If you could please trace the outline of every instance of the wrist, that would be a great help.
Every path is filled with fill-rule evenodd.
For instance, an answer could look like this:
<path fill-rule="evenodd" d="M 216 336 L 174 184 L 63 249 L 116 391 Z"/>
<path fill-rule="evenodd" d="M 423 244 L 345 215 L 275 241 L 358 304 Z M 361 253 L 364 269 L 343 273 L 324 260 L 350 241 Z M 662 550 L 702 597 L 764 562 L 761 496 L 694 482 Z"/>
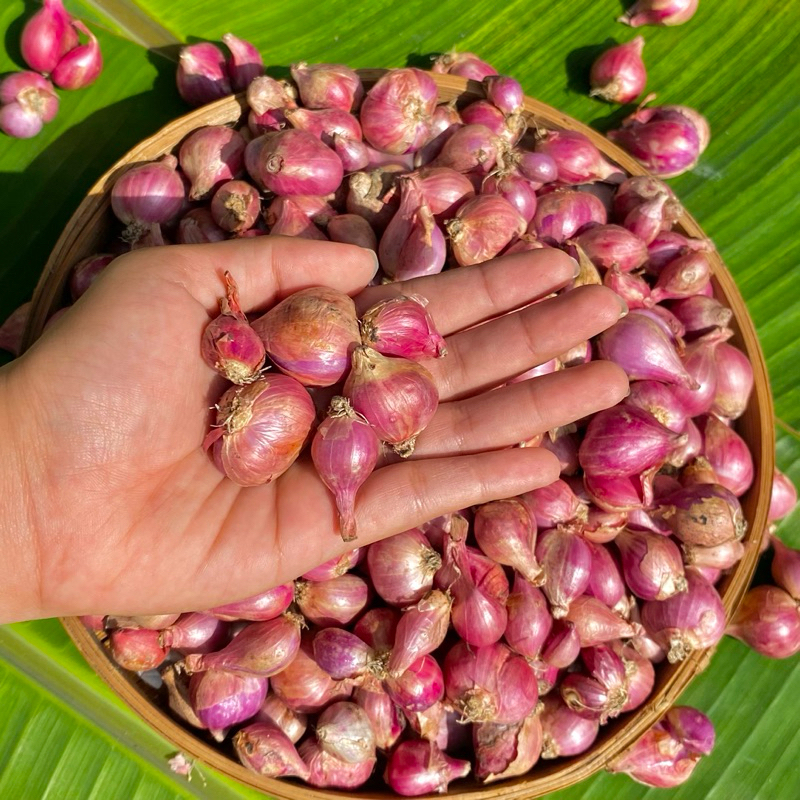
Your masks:
<path fill-rule="evenodd" d="M 46 615 L 42 602 L 40 576 L 40 543 L 34 519 L 36 502 L 34 473 L 36 446 L 42 440 L 35 428 L 35 414 L 31 403 L 26 400 L 22 391 L 23 377 L 20 362 L 13 362 L 0 369 L 0 418 L 5 421 L 5 431 L 0 440 L 0 494 L 4 508 L 0 516 L 0 623 L 10 622 L 42 617 Z"/>

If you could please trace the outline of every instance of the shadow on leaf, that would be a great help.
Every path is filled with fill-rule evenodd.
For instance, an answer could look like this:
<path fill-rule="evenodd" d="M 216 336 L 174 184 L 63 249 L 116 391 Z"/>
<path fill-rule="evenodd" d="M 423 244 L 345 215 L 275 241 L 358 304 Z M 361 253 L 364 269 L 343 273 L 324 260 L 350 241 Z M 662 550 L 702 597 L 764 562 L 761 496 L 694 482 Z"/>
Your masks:
<path fill-rule="evenodd" d="M 0 231 L 0 252 L 5 253 L 0 268 L 0 282 L 4 290 L 0 299 L 0 320 L 5 319 L 12 310 L 30 297 L 53 246 L 75 210 L 94 182 L 116 161 L 141 140 L 151 135 L 169 121 L 189 111 L 178 95 L 175 85 L 175 63 L 152 51 L 147 57 L 156 69 L 156 79 L 149 90 L 99 109 L 64 132 L 21 171 L 0 172 L 0 214 L 8 223 Z M 13 140 L 4 138 L 3 145 L 23 153 L 28 140 Z"/>

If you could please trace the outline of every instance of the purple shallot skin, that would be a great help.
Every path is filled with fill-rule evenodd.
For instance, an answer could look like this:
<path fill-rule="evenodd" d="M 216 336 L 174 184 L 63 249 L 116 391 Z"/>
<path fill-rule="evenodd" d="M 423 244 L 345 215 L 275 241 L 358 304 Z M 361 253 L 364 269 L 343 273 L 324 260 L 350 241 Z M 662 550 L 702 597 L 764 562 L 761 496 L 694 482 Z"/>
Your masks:
<path fill-rule="evenodd" d="M 347 399 L 337 395 L 331 402 L 327 417 L 318 428 L 311 445 L 312 460 L 322 480 L 335 496 L 340 522 L 340 533 L 344 541 L 352 541 L 357 537 L 354 510 L 354 504 L 357 491 L 374 469 L 380 452 L 380 442 L 375 432 L 363 416 L 355 412 Z"/>

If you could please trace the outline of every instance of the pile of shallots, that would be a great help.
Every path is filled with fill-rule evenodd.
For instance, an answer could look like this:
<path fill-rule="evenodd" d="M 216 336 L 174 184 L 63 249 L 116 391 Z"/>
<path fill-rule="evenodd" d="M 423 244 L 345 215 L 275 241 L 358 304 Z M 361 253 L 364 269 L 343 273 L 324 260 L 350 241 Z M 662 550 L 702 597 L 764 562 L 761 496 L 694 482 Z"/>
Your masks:
<path fill-rule="evenodd" d="M 62 89 L 72 90 L 84 88 L 94 82 L 102 70 L 102 57 L 97 39 L 82 21 L 72 18 L 63 6 L 62 0 L 43 0 L 42 7 L 26 23 L 22 31 L 20 46 L 21 55 L 32 71 L 22 71 L 13 73 L 0 80 L 0 130 L 14 138 L 30 138 L 39 133 L 43 126 L 54 118 L 58 110 L 59 100 L 53 84 Z"/>
<path fill-rule="evenodd" d="M 221 313 L 204 331 L 200 350 L 206 362 L 234 384 L 219 400 L 216 423 L 204 441 L 220 470 L 238 485 L 253 486 L 268 483 L 282 475 L 296 460 L 310 436 L 317 414 L 309 389 L 339 387 L 311 441 L 311 458 L 322 480 L 333 493 L 340 516 L 340 533 L 345 542 L 356 538 L 354 511 L 355 494 L 377 465 L 382 441 L 402 457 L 411 456 L 417 435 L 427 426 L 437 409 L 439 396 L 433 376 L 418 360 L 446 355 L 445 343 L 425 309 L 427 302 L 423 297 L 401 295 L 375 304 L 358 320 L 353 299 L 331 288 L 315 287 L 300 291 L 286 298 L 250 324 L 239 306 L 237 289 L 231 274 L 226 272 L 227 294 L 220 301 Z M 264 373 L 266 357 L 281 373 Z"/>
<path fill-rule="evenodd" d="M 266 777 L 295 776 L 315 786 L 355 789 L 377 772 L 402 796 L 446 790 L 450 781 L 472 773 L 482 783 L 527 773 L 540 760 L 576 756 L 590 749 L 603 725 L 642 706 L 653 689 L 656 665 L 716 645 L 726 630 L 725 612 L 715 585 L 744 555 L 746 525 L 739 499 L 753 484 L 754 461 L 735 424 L 749 403 L 754 375 L 745 353 L 730 342 L 732 313 L 714 293 L 709 240 L 689 238 L 675 227 L 683 210 L 670 188 L 654 177 L 626 177 L 579 131 L 531 129 L 520 85 L 470 54 L 447 54 L 433 68 L 483 81 L 485 98 L 441 104 L 431 74 L 413 68 L 390 70 L 369 89 L 344 65 L 297 63 L 288 82 L 266 77 L 256 50 L 237 39 L 228 63 L 213 44 L 192 45 L 181 59 L 178 87 L 197 104 L 246 85 L 249 111 L 245 125 L 200 127 L 173 154 L 126 171 L 113 188 L 112 203 L 126 248 L 208 242 L 239 236 L 283 235 L 355 243 L 378 252 L 383 281 L 399 281 L 537 248 L 563 248 L 579 261 L 581 272 L 569 288 L 604 283 L 626 300 L 630 311 L 614 328 L 515 379 L 524 380 L 599 358 L 617 362 L 631 379 L 631 394 L 618 406 L 524 443 L 551 450 L 561 461 L 562 477 L 550 486 L 439 518 L 321 565 L 294 582 L 224 607 L 158 618 L 87 618 L 121 666 L 154 678 L 175 716 L 219 742 L 230 739 L 242 763 Z M 418 359 L 443 355 L 443 344 L 418 297 L 401 297 L 372 308 L 359 322 L 351 298 L 321 287 L 293 294 L 252 322 L 242 313 L 230 276 L 219 316 L 203 335 L 202 354 L 231 382 L 206 443 L 220 469 L 243 486 L 270 481 L 291 464 L 316 425 L 310 391 L 334 386 L 329 413 L 313 435 L 311 457 L 339 503 L 342 536 L 354 537 L 352 498 L 378 460 L 380 439 L 405 455 L 437 406 L 435 386 Z M 694 709 L 675 708 L 611 767 L 650 785 L 676 786 L 713 747 L 712 723 Z M 792 641 L 762 649 L 781 656 L 800 648 L 798 555 L 778 546 L 775 578 L 784 589 L 753 589 L 731 631 L 755 646 L 791 631 Z M 76 298 L 114 256 L 109 252 L 81 261 L 71 277 Z M 274 414 L 284 422 L 277 447 L 262 448 L 261 422 Z M 794 500 L 779 473 L 772 518 L 786 514 Z M 414 408 L 389 408 L 408 386 L 413 387 Z M 666 109 L 660 122 L 682 124 L 689 116 Z"/>

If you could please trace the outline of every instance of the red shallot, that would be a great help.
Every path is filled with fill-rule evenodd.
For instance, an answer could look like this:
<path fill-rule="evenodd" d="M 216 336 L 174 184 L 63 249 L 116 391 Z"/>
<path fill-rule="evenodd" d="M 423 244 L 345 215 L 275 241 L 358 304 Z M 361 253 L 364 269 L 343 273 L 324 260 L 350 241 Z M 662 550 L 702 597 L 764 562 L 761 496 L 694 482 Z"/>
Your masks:
<path fill-rule="evenodd" d="M 184 101 L 193 106 L 200 106 L 231 94 L 232 90 L 223 53 L 219 48 L 209 42 L 202 42 L 183 47 L 180 52 L 176 77 L 178 90 Z"/>
<path fill-rule="evenodd" d="M 406 726 L 406 718 L 402 711 L 394 704 L 389 696 L 384 690 L 374 691 L 358 688 L 354 696 L 355 702 L 364 709 L 370 721 L 375 737 L 377 749 L 386 751 L 391 750 L 397 742 Z"/>
<path fill-rule="evenodd" d="M 235 636 L 231 642 L 219 651 L 203 654 L 190 654 L 185 658 L 184 667 L 189 674 L 213 669 L 258 676 L 264 678 L 269 677 L 283 670 L 294 658 L 300 646 L 300 630 L 304 620 L 299 615 L 287 612 L 280 617 L 269 621 L 251 623 Z"/>
<path fill-rule="evenodd" d="M 525 505 L 517 499 L 508 499 L 485 504 L 476 509 L 474 521 L 474 534 L 478 545 L 485 555 L 500 564 L 512 567 L 535 586 L 542 582 L 542 568 L 536 560 L 535 550 L 536 542 L 536 524 Z"/>
<path fill-rule="evenodd" d="M 442 564 L 441 556 L 430 546 L 428 540 L 420 530 L 412 529 L 371 544 L 367 551 L 367 563 L 371 581 L 378 595 L 390 604 L 403 607 L 419 602 L 433 586 L 434 576 Z"/>
<path fill-rule="evenodd" d="M 421 147 L 430 136 L 432 116 L 435 108 L 438 94 L 437 86 L 428 73 L 415 68 L 394 69 L 382 76 L 368 92 L 362 104 L 360 117 L 364 136 L 373 147 L 394 154 L 413 152 Z"/>
<path fill-rule="evenodd" d="M 360 105 L 364 93 L 360 78 L 354 70 L 344 65 L 327 63 L 310 64 L 301 61 L 291 66 L 291 75 L 298 88 L 301 100 L 304 106 L 311 109 L 326 108 L 340 109 L 349 113 Z"/>
<path fill-rule="evenodd" d="M 294 599 L 294 589 L 293 584 L 287 583 L 245 599 L 212 608 L 207 613 L 221 620 L 232 621 L 244 620 L 253 621 L 267 621 L 276 618 L 286 610 Z"/>
<path fill-rule="evenodd" d="M 581 716 L 567 706 L 559 694 L 551 693 L 543 698 L 544 706 L 540 716 L 543 734 L 542 758 L 547 759 L 576 755 L 586 751 L 593 743 L 599 731 L 599 719 Z"/>
<path fill-rule="evenodd" d="M 463 266 L 485 262 L 499 254 L 503 248 L 516 237 L 524 233 L 526 229 L 526 221 L 513 205 L 501 195 L 485 194 L 473 198 L 461 205 L 454 218 L 445 222 L 454 256 L 459 265 Z"/>
<path fill-rule="evenodd" d="M 266 356 L 262 341 L 249 324 L 239 304 L 238 288 L 230 272 L 225 271 L 226 296 L 220 299 L 220 315 L 206 326 L 201 342 L 201 353 L 205 361 L 230 381 L 237 384 L 246 384 L 256 379 L 262 370 Z"/>
<path fill-rule="evenodd" d="M 424 739 L 404 741 L 395 748 L 390 757 L 383 778 L 394 791 L 403 796 L 416 796 L 434 792 L 445 793 L 451 781 L 468 775 L 471 769 L 470 761 L 451 758 L 435 744 Z"/>
<path fill-rule="evenodd" d="M 483 783 L 489 783 L 527 773 L 539 759 L 542 747 L 542 728 L 540 720 L 536 714 L 532 714 L 519 723 L 512 725 L 502 725 L 489 722 L 481 722 L 473 726 L 473 743 L 475 754 L 475 776 Z"/>
<path fill-rule="evenodd" d="M 345 574 L 326 581 L 295 581 L 295 601 L 305 618 L 319 627 L 346 625 L 355 619 L 366 607 L 369 597 L 369 587 L 363 579 L 353 574 Z"/>
<path fill-rule="evenodd" d="M 329 386 L 341 380 L 349 365 L 349 350 L 360 338 L 354 303 L 347 295 L 327 287 L 312 287 L 295 293 L 279 303 L 262 316 L 253 322 L 253 328 L 263 341 L 268 355 L 278 368 L 306 386 Z"/>
<path fill-rule="evenodd" d="M 762 585 L 750 589 L 747 593 L 725 632 L 739 639 L 762 655 L 771 658 L 788 658 L 800 651 L 800 609 L 797 601 L 787 592 L 775 586 Z"/>
<path fill-rule="evenodd" d="M 538 658 L 551 630 L 553 623 L 545 598 L 541 590 L 535 587 L 520 574 L 516 572 L 512 591 L 507 600 L 507 622 L 504 634 L 505 641 L 512 650 L 527 658 Z"/>
<path fill-rule="evenodd" d="M 535 151 L 550 155 L 556 163 L 558 170 L 558 180 L 564 184 L 583 184 L 595 181 L 616 180 L 620 182 L 625 178 L 619 168 L 609 163 L 586 135 L 577 131 L 569 130 L 547 131 L 537 142 Z"/>
<path fill-rule="evenodd" d="M 632 40 L 604 51 L 594 62 L 590 72 L 591 96 L 596 96 L 609 102 L 628 103 L 636 99 L 645 88 L 647 78 L 642 53 L 645 41 L 643 36 L 637 36 Z"/>
<path fill-rule="evenodd" d="M 463 539 L 457 540 L 451 535 L 444 552 L 443 565 L 436 576 L 436 586 L 452 594 L 451 620 L 455 630 L 464 641 L 473 646 L 482 647 L 498 641 L 503 634 L 507 623 L 507 613 L 506 604 L 509 592 L 508 580 L 501 566 L 474 548 L 467 547 Z"/>
<path fill-rule="evenodd" d="M 292 711 L 298 713 L 316 713 L 335 700 L 346 699 L 352 694 L 351 682 L 332 678 L 317 662 L 310 634 L 306 633 L 302 638 L 300 646 L 295 656 L 285 668 L 271 677 L 272 692 Z"/>
<path fill-rule="evenodd" d="M 438 391 L 433 377 L 429 371 L 419 364 L 403 358 L 388 358 L 369 347 L 361 346 L 352 350 L 352 367 L 344 386 L 344 393 L 349 399 L 353 408 L 367 419 L 381 440 L 391 445 L 393 450 L 404 458 L 413 454 L 416 438 L 432 419 L 438 405 Z"/>
<path fill-rule="evenodd" d="M 301 195 L 325 195 L 335 191 L 342 181 L 344 169 L 340 158 L 317 137 L 305 130 L 288 129 L 265 134 L 251 141 L 247 146 L 245 154 L 245 167 L 258 186 L 276 194 L 288 196 Z"/>
<path fill-rule="evenodd" d="M 348 763 L 357 764 L 375 758 L 376 740 L 368 715 L 358 704 L 347 701 L 339 701 L 330 705 L 319 715 L 316 725 L 316 738 L 323 750 Z"/>
<path fill-rule="evenodd" d="M 638 0 L 617 20 L 633 27 L 648 25 L 673 26 L 682 24 L 690 19 L 696 13 L 700 0 Z"/>
<path fill-rule="evenodd" d="M 249 769 L 261 775 L 271 778 L 289 776 L 295 776 L 307 780 L 309 776 L 309 769 L 301 758 L 289 737 L 277 727 L 269 723 L 257 722 L 244 727 L 232 739 L 234 749 L 241 762 Z"/>
<path fill-rule="evenodd" d="M 573 623 L 577 632 L 581 647 L 591 647 L 622 638 L 628 638 L 638 635 L 642 632 L 642 626 L 634 622 L 630 622 L 596 598 L 584 595 L 575 599 L 571 604 L 566 620 Z"/>
<path fill-rule="evenodd" d="M 307 781 L 311 786 L 330 788 L 355 789 L 366 782 L 374 770 L 376 759 L 372 758 L 353 764 L 342 760 L 325 751 L 314 737 L 307 739 L 299 745 L 298 752 L 309 769 Z"/>
<path fill-rule="evenodd" d="M 62 56 L 51 73 L 52 82 L 61 89 L 74 90 L 83 88 L 94 82 L 102 71 L 103 61 L 98 41 L 94 35 L 82 21 L 72 19 L 71 26 L 88 40 L 85 44 L 78 44 Z"/>
<path fill-rule="evenodd" d="M 20 45 L 21 57 L 34 71 L 47 74 L 53 71 L 64 56 L 78 45 L 78 37 L 73 25 L 73 21 L 63 4 L 62 0 L 43 0 L 42 7 L 25 24 L 22 30 Z"/>
<path fill-rule="evenodd" d="M 308 719 L 305 714 L 293 710 L 272 691 L 267 696 L 254 718 L 254 722 L 267 722 L 279 728 L 294 743 L 298 742 L 307 729 Z"/>
<path fill-rule="evenodd" d="M 567 530 L 557 528 L 542 532 L 536 547 L 536 554 L 544 573 L 544 583 L 543 590 L 551 606 L 551 613 L 556 620 L 566 616 L 572 601 L 584 593 L 588 585 L 592 561 L 589 546 L 580 536 Z"/>
<path fill-rule="evenodd" d="M 222 40 L 229 50 L 231 54 L 225 63 L 233 91 L 238 92 L 245 91 L 253 80 L 264 73 L 263 59 L 257 48 L 249 42 L 239 38 L 230 33 L 222 35 Z"/>
<path fill-rule="evenodd" d="M 189 692 L 192 708 L 203 725 L 212 731 L 220 732 L 236 724 L 246 721 L 255 715 L 266 697 L 268 689 L 268 680 L 264 677 L 218 669 L 210 669 L 191 676 L 189 683 Z"/>
<path fill-rule="evenodd" d="M 681 362 L 673 342 L 665 331 L 664 326 L 642 311 L 633 311 L 599 336 L 598 351 L 600 358 L 613 361 L 623 368 L 631 380 L 657 380 L 665 383 L 678 385 L 690 389 L 697 388 L 697 383 L 686 370 Z"/>
<path fill-rule="evenodd" d="M 499 643 L 483 647 L 472 648 L 464 642 L 459 642 L 450 649 L 444 660 L 445 691 L 449 700 L 461 714 L 464 721 L 475 722 L 489 721 L 499 724 L 511 724 L 518 723 L 532 712 L 538 700 L 536 676 L 526 660 Z"/>
<path fill-rule="evenodd" d="M 668 652 L 667 656 L 670 663 L 680 662 L 696 650 L 712 647 L 720 640 L 725 631 L 725 610 L 718 594 L 712 585 L 690 569 L 686 574 L 687 589 L 664 600 L 645 601 L 641 610 L 642 622 L 650 635 Z"/>
<path fill-rule="evenodd" d="M 346 398 L 337 396 L 332 399 L 326 419 L 319 425 L 311 444 L 311 457 L 321 479 L 334 495 L 339 516 L 340 535 L 345 542 L 356 538 L 354 503 L 358 490 L 374 469 L 380 452 L 380 443 L 373 429 L 361 415 L 355 412 Z"/>
<path fill-rule="evenodd" d="M 419 295 L 400 295 L 380 302 L 368 309 L 361 318 L 360 325 L 362 343 L 387 356 L 396 356 L 414 360 L 444 356 L 447 352 L 445 341 L 438 332 L 432 319 L 426 310 L 427 300 Z"/>
<path fill-rule="evenodd" d="M 399 677 L 413 662 L 437 649 L 443 642 L 449 628 L 451 605 L 451 599 L 449 595 L 439 590 L 432 590 L 414 605 L 405 609 L 398 623 L 393 648 L 387 666 L 389 674 L 393 677 Z"/>
<path fill-rule="evenodd" d="M 173 155 L 165 155 L 160 160 L 135 166 L 123 173 L 115 182 L 111 192 L 111 206 L 114 213 L 128 228 L 123 238 L 133 241 L 143 234 L 145 227 L 152 223 L 166 224 L 174 220 L 182 210 L 186 195 L 183 180 L 177 171 L 178 161 Z"/>
<path fill-rule="evenodd" d="M 216 425 L 207 436 L 203 446 L 212 449 L 215 464 L 232 480 L 242 486 L 250 486 L 268 483 L 280 476 L 294 463 L 306 441 L 315 417 L 314 405 L 305 388 L 297 381 L 287 376 L 272 374 L 260 377 L 246 385 L 229 389 L 219 401 Z"/>
<path fill-rule="evenodd" d="M 396 677 L 388 675 L 384 678 L 383 685 L 393 702 L 406 712 L 423 712 L 442 699 L 444 695 L 444 680 L 439 662 L 429 655 L 424 655 L 412 662 L 410 666 Z"/>
<path fill-rule="evenodd" d="M 670 538 L 652 533 L 626 529 L 619 534 L 614 541 L 621 554 L 622 566 L 627 585 L 636 596 L 644 600 L 663 600 L 685 590 L 687 586 L 681 552 Z"/>

